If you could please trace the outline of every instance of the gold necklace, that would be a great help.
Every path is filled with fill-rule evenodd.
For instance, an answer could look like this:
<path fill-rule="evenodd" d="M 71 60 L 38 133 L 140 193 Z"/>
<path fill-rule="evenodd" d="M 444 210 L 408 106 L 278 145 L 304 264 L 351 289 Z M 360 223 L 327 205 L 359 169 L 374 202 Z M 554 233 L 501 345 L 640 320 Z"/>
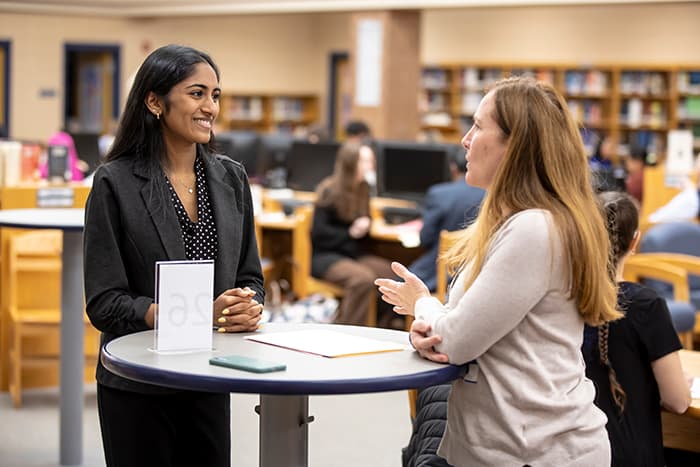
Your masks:
<path fill-rule="evenodd" d="M 174 174 L 169 174 L 169 178 L 173 179 L 176 181 L 183 187 L 191 194 L 193 194 L 195 186 L 189 186 L 183 182 L 180 178 L 173 175 Z M 196 174 L 195 176 L 195 185 L 196 183 Z"/>

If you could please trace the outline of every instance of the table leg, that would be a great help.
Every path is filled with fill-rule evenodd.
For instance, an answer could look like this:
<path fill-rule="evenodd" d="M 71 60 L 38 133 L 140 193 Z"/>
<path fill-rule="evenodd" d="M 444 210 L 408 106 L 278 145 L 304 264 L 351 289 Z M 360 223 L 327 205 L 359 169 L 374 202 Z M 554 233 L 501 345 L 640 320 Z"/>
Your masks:
<path fill-rule="evenodd" d="M 84 395 L 83 390 L 84 368 L 84 328 L 83 315 L 84 301 L 83 297 L 82 232 L 63 231 L 61 308 L 61 337 L 60 376 L 60 465 L 82 465 L 82 437 Z"/>
<path fill-rule="evenodd" d="M 260 418 L 259 463 L 260 467 L 277 467 L 283 465 L 287 467 L 306 467 L 308 463 L 308 425 L 313 419 L 308 416 L 308 396 L 302 395 L 297 396 L 289 395 L 261 395 L 259 411 Z"/>

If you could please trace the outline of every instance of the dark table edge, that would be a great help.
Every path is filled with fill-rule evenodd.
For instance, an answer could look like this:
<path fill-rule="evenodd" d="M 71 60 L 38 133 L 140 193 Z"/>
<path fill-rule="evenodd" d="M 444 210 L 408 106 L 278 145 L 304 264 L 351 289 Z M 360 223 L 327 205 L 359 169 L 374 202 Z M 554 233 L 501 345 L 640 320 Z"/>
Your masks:
<path fill-rule="evenodd" d="M 104 346 L 101 352 L 101 362 L 109 371 L 125 378 L 141 382 L 178 389 L 220 393 L 248 393 L 278 395 L 322 395 L 368 393 L 393 391 L 427 387 L 427 386 L 449 382 L 463 376 L 466 366 L 447 365 L 419 374 L 373 378 L 324 381 L 290 380 L 280 381 L 255 379 L 254 374 L 249 378 L 222 379 L 221 377 L 184 374 L 176 371 L 156 369 L 146 366 L 132 363 L 112 355 Z"/>

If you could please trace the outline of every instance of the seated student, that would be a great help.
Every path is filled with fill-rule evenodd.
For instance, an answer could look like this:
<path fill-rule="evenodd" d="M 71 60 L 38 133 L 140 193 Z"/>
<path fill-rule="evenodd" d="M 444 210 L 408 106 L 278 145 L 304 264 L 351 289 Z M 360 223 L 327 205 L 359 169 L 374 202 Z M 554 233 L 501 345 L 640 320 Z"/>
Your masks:
<path fill-rule="evenodd" d="M 594 151 L 589 160 L 589 165 L 592 171 L 612 168 L 612 160 L 615 150 L 615 142 L 611 136 L 607 136 L 599 139 Z"/>
<path fill-rule="evenodd" d="M 597 327 L 585 326 L 582 350 L 586 364 L 586 376 L 596 383 L 597 393 L 595 403 L 606 413 L 608 420 L 606 427 L 611 444 L 613 466 L 665 466 L 660 411 L 661 406 L 675 413 L 684 413 L 690 402 L 689 387 L 682 370 L 678 351 L 682 347 L 673 326 L 666 302 L 652 290 L 639 284 L 622 281 L 621 273 L 626 257 L 634 251 L 639 238 L 637 207 L 629 195 L 619 192 L 605 192 L 598 195 L 606 220 L 611 243 L 611 251 L 618 283 L 618 306 L 625 315 L 623 319 L 603 324 Z"/>
<path fill-rule="evenodd" d="M 369 146 L 355 142 L 347 142 L 339 149 L 336 160 L 333 174 L 322 181 L 317 190 L 318 197 L 315 207 L 311 234 L 312 248 L 312 276 L 341 286 L 345 291 L 335 323 L 362 325 L 366 323 L 369 299 L 376 294 L 373 283 L 376 278 L 392 274 L 389 261 L 366 253 L 363 240 L 369 235 L 371 221 L 369 209 L 369 186 L 365 179 L 366 172 L 374 171 L 375 155 Z M 386 315 L 391 318 L 392 312 Z"/>
<path fill-rule="evenodd" d="M 642 204 L 644 176 L 644 170 L 647 153 L 646 148 L 638 145 L 633 145 L 630 149 L 630 154 L 625 160 L 625 167 L 627 174 L 625 181 L 625 188 L 627 193 L 629 194 L 640 204 Z"/>
<path fill-rule="evenodd" d="M 360 120 L 350 120 L 345 127 L 345 134 L 347 142 L 351 142 L 368 143 L 372 139 L 371 131 L 368 125 L 364 122 Z"/>
<path fill-rule="evenodd" d="M 467 164 L 464 151 L 457 151 L 452 154 L 449 162 L 452 181 L 435 185 L 429 188 L 426 194 L 422 216 L 423 224 L 420 234 L 420 244 L 427 251 L 409 266 L 409 270 L 418 276 L 425 284 L 431 292 L 435 291 L 436 285 L 436 265 L 439 237 L 442 230 L 453 231 L 463 228 L 471 223 L 476 218 L 481 203 L 485 193 L 482 189 L 468 185 L 465 179 Z"/>

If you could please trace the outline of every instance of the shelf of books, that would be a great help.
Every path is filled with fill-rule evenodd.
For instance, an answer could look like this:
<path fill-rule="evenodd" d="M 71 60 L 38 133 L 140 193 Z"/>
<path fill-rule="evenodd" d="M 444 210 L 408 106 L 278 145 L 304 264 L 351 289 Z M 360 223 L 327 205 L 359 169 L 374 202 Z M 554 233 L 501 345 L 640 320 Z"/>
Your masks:
<path fill-rule="evenodd" d="M 679 128 L 691 130 L 693 134 L 694 151 L 700 151 L 700 66 L 696 68 L 678 69 L 676 76 L 676 117 Z"/>
<path fill-rule="evenodd" d="M 538 80 L 549 82 L 563 94 L 573 115 L 584 130 L 584 142 L 589 150 L 593 150 L 596 140 L 610 135 L 618 144 L 618 155 L 624 156 L 632 145 L 641 145 L 658 154 L 664 154 L 666 133 L 672 129 L 690 129 L 694 135 L 695 151 L 700 150 L 700 67 L 664 65 L 638 66 L 634 65 L 501 64 L 482 63 L 478 64 L 453 64 L 425 66 L 422 72 L 422 87 L 419 99 L 422 129 L 427 139 L 456 142 L 470 128 L 475 110 L 488 87 L 496 81 L 507 76 L 531 76 Z"/>
<path fill-rule="evenodd" d="M 233 129 L 240 130 L 245 129 L 254 130 L 259 132 L 294 131 L 305 128 L 317 121 L 319 116 L 318 99 L 316 95 L 300 95 L 242 94 L 231 92 L 223 94 L 221 99 L 220 124 L 226 129 Z"/>

